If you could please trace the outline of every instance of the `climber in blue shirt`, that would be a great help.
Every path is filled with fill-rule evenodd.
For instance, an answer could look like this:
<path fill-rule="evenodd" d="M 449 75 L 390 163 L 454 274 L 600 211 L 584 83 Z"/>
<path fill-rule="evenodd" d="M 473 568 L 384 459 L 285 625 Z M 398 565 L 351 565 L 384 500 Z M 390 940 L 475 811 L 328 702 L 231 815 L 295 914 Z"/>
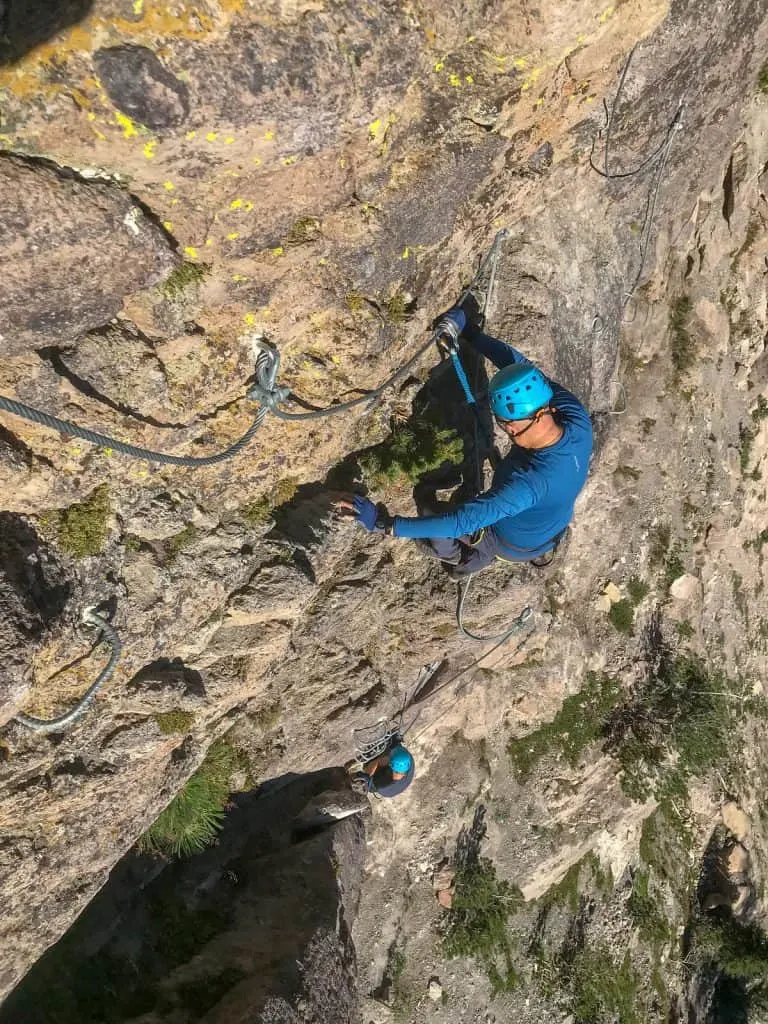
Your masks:
<path fill-rule="evenodd" d="M 469 326 L 463 309 L 456 307 L 444 315 L 435 328 L 457 341 L 459 334 L 499 368 L 489 384 L 489 400 L 496 423 L 514 444 L 498 466 L 490 490 L 444 514 L 413 517 L 390 516 L 385 508 L 359 495 L 341 505 L 355 513 L 357 521 L 369 531 L 386 533 L 399 538 L 426 540 L 431 553 L 442 560 L 454 577 L 475 573 L 499 558 L 510 562 L 535 561 L 554 549 L 566 531 L 574 512 L 574 503 L 586 480 L 593 443 L 590 415 L 574 395 L 560 385 L 547 379 L 528 359 L 511 346 L 489 336 L 475 326 Z"/>

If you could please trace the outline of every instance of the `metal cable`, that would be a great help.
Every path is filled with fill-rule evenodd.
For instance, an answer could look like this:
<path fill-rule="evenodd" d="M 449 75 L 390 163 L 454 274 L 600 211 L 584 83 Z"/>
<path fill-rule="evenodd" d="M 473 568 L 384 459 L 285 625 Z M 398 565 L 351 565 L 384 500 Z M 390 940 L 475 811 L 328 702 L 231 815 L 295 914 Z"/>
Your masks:
<path fill-rule="evenodd" d="M 118 635 L 109 622 L 89 608 L 82 615 L 83 622 L 98 628 L 101 634 L 111 645 L 111 651 L 109 661 L 78 703 L 67 712 L 53 719 L 41 719 L 19 711 L 14 720 L 28 729 L 41 733 L 49 733 L 63 730 L 71 725 L 81 717 L 90 706 L 99 690 L 112 675 L 120 657 L 122 646 Z"/>
<path fill-rule="evenodd" d="M 503 642 L 521 629 L 529 621 L 533 614 L 531 607 L 527 605 L 513 621 L 507 629 L 497 634 L 489 635 L 477 635 L 468 630 L 464 623 L 464 606 L 474 574 L 470 574 L 467 579 L 459 584 L 459 593 L 456 618 L 459 629 L 466 638 L 474 642 L 498 641 Z"/>
<path fill-rule="evenodd" d="M 375 389 L 355 399 L 321 409 L 297 413 L 292 413 L 280 408 L 278 403 L 288 397 L 292 397 L 289 392 L 283 391 L 278 398 L 273 386 L 271 390 L 263 387 L 261 381 L 250 390 L 249 395 L 262 402 L 280 419 L 302 421 L 318 419 L 344 412 L 363 404 L 373 403 L 390 387 L 408 373 L 421 357 L 438 340 L 438 331 L 433 331 L 428 339 L 400 369 Z M 455 305 L 459 307 L 474 288 L 486 269 L 497 256 L 500 245 L 508 236 L 506 229 L 501 229 L 497 233 L 487 255 L 480 265 L 473 279 L 461 294 Z"/>

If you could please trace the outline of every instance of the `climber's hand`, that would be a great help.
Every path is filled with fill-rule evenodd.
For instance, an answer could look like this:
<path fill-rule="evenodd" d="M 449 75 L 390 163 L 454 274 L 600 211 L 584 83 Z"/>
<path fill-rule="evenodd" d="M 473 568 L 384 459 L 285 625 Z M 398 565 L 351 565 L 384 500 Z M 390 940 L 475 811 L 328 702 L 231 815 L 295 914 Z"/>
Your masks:
<path fill-rule="evenodd" d="M 392 518 L 383 504 L 376 505 L 367 498 L 359 495 L 353 495 L 352 501 L 342 500 L 336 503 L 337 509 L 352 512 L 357 520 L 368 532 L 385 533 L 392 532 Z"/>
<path fill-rule="evenodd" d="M 440 338 L 449 342 L 455 345 L 458 341 L 460 335 L 466 326 L 467 320 L 464 310 L 460 307 L 454 307 L 442 314 L 433 322 L 432 329 Z"/>
<path fill-rule="evenodd" d="M 356 515 L 356 519 L 368 532 L 383 532 L 383 528 L 377 531 L 378 511 L 376 505 L 367 498 L 357 495 L 353 499 L 353 504 Z"/>

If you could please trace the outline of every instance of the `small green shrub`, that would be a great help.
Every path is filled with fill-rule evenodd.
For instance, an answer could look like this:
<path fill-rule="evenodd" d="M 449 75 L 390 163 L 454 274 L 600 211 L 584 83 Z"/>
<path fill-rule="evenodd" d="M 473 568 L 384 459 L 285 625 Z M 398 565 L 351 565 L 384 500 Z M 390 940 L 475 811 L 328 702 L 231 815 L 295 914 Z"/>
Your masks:
<path fill-rule="evenodd" d="M 635 606 L 639 605 L 649 592 L 650 588 L 648 584 L 636 576 L 631 576 L 627 583 L 627 589 L 631 603 Z"/>
<path fill-rule="evenodd" d="M 529 777 L 536 764 L 545 756 L 563 757 L 572 767 L 576 765 L 584 750 L 603 735 L 607 723 L 621 695 L 621 687 L 618 681 L 609 677 L 588 673 L 585 685 L 581 692 L 565 699 L 553 720 L 526 736 L 512 739 L 507 748 L 518 778 L 522 781 Z"/>
<path fill-rule="evenodd" d="M 726 975 L 749 982 L 758 982 L 768 987 L 768 938 L 756 924 L 740 925 L 731 917 L 713 916 L 696 921 L 693 931 L 694 941 L 693 945 L 695 959 L 702 964 L 713 964 Z"/>
<path fill-rule="evenodd" d="M 631 633 L 633 629 L 634 617 L 634 610 L 633 605 L 628 599 L 622 599 L 611 605 L 609 612 L 609 619 L 618 632 L 627 634 Z"/>
<path fill-rule="evenodd" d="M 695 361 L 696 352 L 695 343 L 689 332 L 689 324 L 692 311 L 692 304 L 690 298 L 686 296 L 681 296 L 674 301 L 670 309 L 669 320 L 669 328 L 671 336 L 671 357 L 676 376 L 680 375 L 692 366 Z"/>
<path fill-rule="evenodd" d="M 230 780 L 235 771 L 247 767 L 243 754 L 223 737 L 211 745 L 202 764 L 140 840 L 139 847 L 142 851 L 184 856 L 200 851 L 212 842 L 224 822 L 224 811 L 230 792 Z"/>
<path fill-rule="evenodd" d="M 178 709 L 167 712 L 159 712 L 154 715 L 154 719 L 162 733 L 167 735 L 179 733 L 184 734 L 190 731 L 194 722 L 194 716 L 192 713 Z"/>
<path fill-rule="evenodd" d="M 650 880 L 650 873 L 646 870 L 638 870 L 634 877 L 631 891 L 627 903 L 628 912 L 641 937 L 655 948 L 662 946 L 672 939 L 672 933 L 664 908 L 659 908 L 658 901 L 654 899 L 649 890 Z"/>
<path fill-rule="evenodd" d="M 163 294 L 168 298 L 174 298 L 185 292 L 189 288 L 199 285 L 210 270 L 208 264 L 185 261 L 173 270 L 162 286 Z"/>
<path fill-rule="evenodd" d="M 678 638 L 682 640 L 691 639 L 695 634 L 695 630 L 691 623 L 687 620 L 683 620 L 678 622 L 675 627 Z"/>
<path fill-rule="evenodd" d="M 81 558 L 98 554 L 104 547 L 107 537 L 107 525 L 111 510 L 108 485 L 98 486 L 84 502 L 73 505 L 58 513 L 58 538 L 61 549 L 76 558 Z"/>
<path fill-rule="evenodd" d="M 671 543 L 671 526 L 667 523 L 659 523 L 650 531 L 649 562 L 655 568 L 661 566 L 664 562 Z"/>
<path fill-rule="evenodd" d="M 564 973 L 572 992 L 571 1008 L 576 1024 L 600 1024 L 616 1021 L 626 1024 L 641 1024 L 640 979 L 632 964 L 628 951 L 620 963 L 616 962 L 606 947 L 586 947 L 578 952 L 572 963 L 565 968 Z"/>
<path fill-rule="evenodd" d="M 463 457 L 463 442 L 455 430 L 440 428 L 430 421 L 421 419 L 415 419 L 395 426 L 389 438 L 360 456 L 358 462 L 366 479 L 372 487 L 381 486 L 387 482 L 417 482 L 422 475 L 447 463 L 459 463 Z"/>
<path fill-rule="evenodd" d="M 439 924 L 441 944 L 446 957 L 470 956 L 479 960 L 484 966 L 495 992 L 509 990 L 517 986 L 518 978 L 512 964 L 512 953 L 507 928 L 507 920 L 524 902 L 520 890 L 506 881 L 498 879 L 492 862 L 486 858 L 480 858 L 457 870 L 452 908 L 444 913 Z M 503 975 L 499 969 L 498 960 L 503 960 Z"/>

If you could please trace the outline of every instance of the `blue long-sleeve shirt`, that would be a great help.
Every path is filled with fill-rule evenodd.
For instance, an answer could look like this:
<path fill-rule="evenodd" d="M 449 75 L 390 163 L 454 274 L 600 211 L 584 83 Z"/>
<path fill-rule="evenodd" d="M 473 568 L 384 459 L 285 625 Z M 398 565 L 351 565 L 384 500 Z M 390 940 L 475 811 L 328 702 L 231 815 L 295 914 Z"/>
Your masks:
<path fill-rule="evenodd" d="M 586 480 L 593 443 L 591 422 L 588 413 L 575 396 L 557 383 L 550 381 L 556 420 L 563 429 L 562 439 L 547 448 L 531 450 L 514 446 L 497 467 L 490 490 L 446 514 L 421 517 L 394 516 L 393 536 L 408 538 L 455 538 L 472 534 L 482 528 L 491 528 L 502 543 L 536 554 L 547 550 L 552 540 L 566 528 L 573 515 L 574 503 Z M 473 346 L 499 368 L 515 363 L 531 362 L 514 348 L 477 330 L 468 329 L 463 333 Z"/>

